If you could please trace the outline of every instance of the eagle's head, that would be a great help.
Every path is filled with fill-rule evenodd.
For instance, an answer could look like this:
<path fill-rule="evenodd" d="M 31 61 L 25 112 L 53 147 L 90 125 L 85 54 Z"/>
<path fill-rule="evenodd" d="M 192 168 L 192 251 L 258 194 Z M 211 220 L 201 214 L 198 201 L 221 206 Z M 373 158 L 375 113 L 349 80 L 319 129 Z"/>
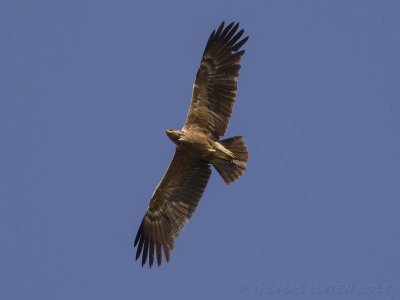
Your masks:
<path fill-rule="evenodd" d="M 170 130 L 166 130 L 166 133 L 169 138 L 177 145 L 181 144 L 180 143 L 179 140 L 180 138 L 183 134 L 183 132 L 179 130 L 171 129 Z"/>

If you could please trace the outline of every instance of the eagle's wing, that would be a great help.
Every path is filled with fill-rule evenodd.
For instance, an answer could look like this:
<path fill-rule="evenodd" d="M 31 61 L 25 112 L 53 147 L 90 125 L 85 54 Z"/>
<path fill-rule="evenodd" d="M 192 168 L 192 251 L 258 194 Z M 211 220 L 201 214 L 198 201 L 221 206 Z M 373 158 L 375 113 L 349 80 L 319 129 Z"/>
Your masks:
<path fill-rule="evenodd" d="M 152 197 L 135 239 L 134 246 L 138 245 L 136 259 L 140 257 L 142 250 L 142 267 L 145 263 L 149 254 L 149 265 L 152 266 L 154 259 L 154 250 L 156 250 L 157 260 L 159 266 L 162 260 L 162 254 L 161 247 L 163 247 L 166 260 L 169 261 L 169 251 L 173 250 L 174 242 L 173 236 L 178 237 L 184 225 L 192 215 L 195 210 L 207 184 L 211 173 L 210 165 L 206 162 L 201 160 L 194 160 L 177 149 L 166 173 L 154 193 Z"/>
<path fill-rule="evenodd" d="M 237 85 L 237 78 L 239 74 L 241 56 L 244 54 L 245 50 L 238 51 L 245 43 L 249 39 L 247 37 L 239 41 L 244 32 L 243 28 L 235 35 L 240 23 L 236 23 L 235 27 L 233 22 L 224 28 L 224 21 L 215 32 L 213 31 L 208 39 L 194 83 L 191 103 L 188 115 L 183 130 L 199 130 L 216 139 L 225 134 L 228 125 L 236 95 Z"/>

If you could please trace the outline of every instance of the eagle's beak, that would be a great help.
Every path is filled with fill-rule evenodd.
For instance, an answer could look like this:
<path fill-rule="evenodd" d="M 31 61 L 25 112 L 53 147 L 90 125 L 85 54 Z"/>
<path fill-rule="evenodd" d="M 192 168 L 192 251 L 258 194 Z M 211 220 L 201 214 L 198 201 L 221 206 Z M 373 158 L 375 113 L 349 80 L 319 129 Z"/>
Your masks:
<path fill-rule="evenodd" d="M 173 135 L 173 131 L 171 130 L 166 130 L 166 133 L 169 138 L 172 139 Z"/>

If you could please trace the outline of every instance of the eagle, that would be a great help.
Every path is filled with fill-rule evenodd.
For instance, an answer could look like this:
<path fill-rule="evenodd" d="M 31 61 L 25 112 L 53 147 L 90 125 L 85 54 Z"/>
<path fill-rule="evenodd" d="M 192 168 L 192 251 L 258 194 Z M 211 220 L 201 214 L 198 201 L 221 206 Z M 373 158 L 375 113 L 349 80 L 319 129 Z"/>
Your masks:
<path fill-rule="evenodd" d="M 246 168 L 246 163 L 249 157 L 247 147 L 241 135 L 221 140 L 227 129 L 235 100 L 241 59 L 246 50 L 240 50 L 247 40 L 248 36 L 240 40 L 244 32 L 243 28 L 237 32 L 240 23 L 233 22 L 226 26 L 223 21 L 218 28 L 212 32 L 208 39 L 194 83 L 191 102 L 185 124 L 181 130 L 167 130 L 166 134 L 176 146 L 175 152 L 171 162 L 163 178 L 155 190 L 137 233 L 134 243 L 137 247 L 136 260 L 142 255 L 142 268 L 148 257 L 150 269 L 154 262 L 154 253 L 156 253 L 157 263 L 159 267 L 162 261 L 162 249 L 168 263 L 174 246 L 174 237 L 177 238 L 187 222 L 194 212 L 205 189 L 211 174 L 210 165 L 213 165 L 224 181 L 228 185 L 240 177 Z"/>

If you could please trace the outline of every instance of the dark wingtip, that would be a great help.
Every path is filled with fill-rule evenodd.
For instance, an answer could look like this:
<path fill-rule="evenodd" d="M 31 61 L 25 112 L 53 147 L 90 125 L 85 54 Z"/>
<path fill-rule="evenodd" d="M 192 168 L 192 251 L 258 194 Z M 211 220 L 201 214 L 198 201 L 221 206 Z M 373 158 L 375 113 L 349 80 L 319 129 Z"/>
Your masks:
<path fill-rule="evenodd" d="M 140 256 L 142 249 L 144 240 L 142 235 L 141 235 L 139 243 L 136 254 L 136 259 L 137 261 Z"/>
<path fill-rule="evenodd" d="M 247 37 L 243 39 L 233 46 L 232 46 L 231 50 L 232 48 L 232 51 L 237 51 L 246 43 L 249 38 L 249 36 L 247 36 Z"/>
<path fill-rule="evenodd" d="M 240 39 L 244 33 L 244 29 L 241 29 L 238 33 L 237 31 L 240 25 L 240 22 L 232 22 L 224 28 L 225 22 L 224 20 L 217 29 L 212 31 L 207 42 L 203 55 L 204 55 L 214 43 L 225 43 L 229 47 L 231 51 L 236 52 L 246 43 L 250 36 L 248 36 L 241 40 Z"/>
<path fill-rule="evenodd" d="M 215 34 L 215 39 L 218 39 L 219 38 L 223 28 L 224 28 L 225 21 L 222 21 L 222 22 L 218 28 Z"/>
<path fill-rule="evenodd" d="M 144 243 L 144 246 L 142 256 L 142 266 L 146 263 L 148 254 L 149 240 L 150 239 L 146 239 Z"/>
<path fill-rule="evenodd" d="M 231 22 L 228 26 L 227 25 L 223 31 L 222 31 L 221 35 L 221 39 L 225 40 L 226 37 L 229 31 L 232 27 L 234 24 L 234 22 Z"/>
<path fill-rule="evenodd" d="M 244 32 L 244 29 L 242 29 L 237 33 L 228 41 L 227 40 L 227 45 L 233 47 L 238 40 L 240 39 Z"/>
<path fill-rule="evenodd" d="M 138 242 L 140 237 L 143 230 L 143 221 L 142 219 L 141 225 L 139 227 L 137 234 L 135 238 L 134 245 L 135 248 Z"/>
<path fill-rule="evenodd" d="M 149 264 L 150 268 L 152 267 L 154 260 L 154 242 L 152 241 L 150 241 L 149 256 Z"/>
<path fill-rule="evenodd" d="M 230 31 L 226 36 L 224 40 L 227 44 L 229 41 L 237 30 L 239 26 L 239 23 L 236 23 L 236 24 Z"/>

